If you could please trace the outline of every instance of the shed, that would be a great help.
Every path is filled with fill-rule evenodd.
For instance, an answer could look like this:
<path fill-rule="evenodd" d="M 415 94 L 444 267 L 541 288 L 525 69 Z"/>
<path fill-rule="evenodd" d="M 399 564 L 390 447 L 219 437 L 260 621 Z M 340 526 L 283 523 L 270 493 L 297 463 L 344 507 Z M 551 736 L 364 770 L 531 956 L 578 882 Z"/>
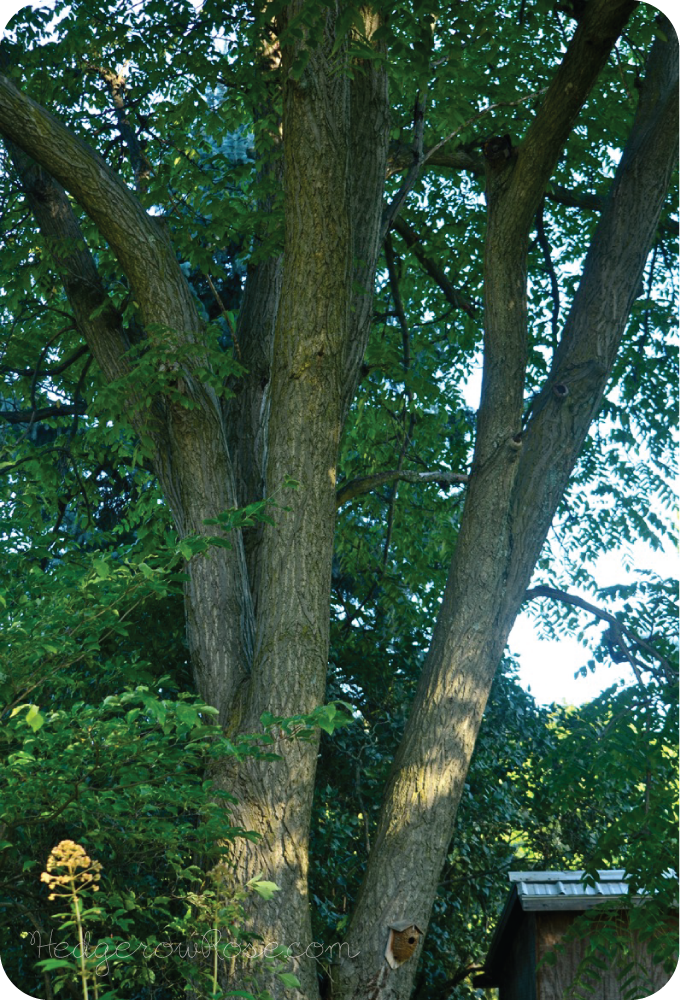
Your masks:
<path fill-rule="evenodd" d="M 539 965 L 544 954 L 556 947 L 579 913 L 603 902 L 628 897 L 628 887 L 622 870 L 599 870 L 595 887 L 584 883 L 582 871 L 551 871 L 509 872 L 511 890 L 495 930 L 482 972 L 473 978 L 474 985 L 499 988 L 499 1000 L 563 1000 L 567 989 L 573 982 L 586 948 L 586 938 L 581 937 L 568 944 L 554 965 Z M 621 1000 L 622 995 L 615 968 L 606 969 L 590 996 L 592 1000 Z M 653 964 L 645 948 L 638 944 L 636 957 L 647 973 L 650 987 L 648 996 L 657 991 L 671 978 L 660 966 Z M 623 909 L 620 919 L 627 919 Z"/>

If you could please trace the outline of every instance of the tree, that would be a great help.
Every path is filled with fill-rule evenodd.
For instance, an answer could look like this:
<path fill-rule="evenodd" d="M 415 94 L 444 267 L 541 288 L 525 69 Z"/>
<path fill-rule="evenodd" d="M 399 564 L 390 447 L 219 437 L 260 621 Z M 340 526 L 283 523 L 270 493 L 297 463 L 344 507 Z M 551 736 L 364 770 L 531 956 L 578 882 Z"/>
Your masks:
<path fill-rule="evenodd" d="M 344 598 L 346 630 L 362 631 L 384 597 L 384 656 L 420 660 L 420 676 L 385 785 L 371 848 L 331 982 L 334 997 L 409 996 L 417 960 L 390 970 L 384 959 L 389 924 L 402 919 L 427 927 L 489 691 L 514 621 L 526 599 L 558 593 L 526 593 L 557 510 L 570 504 L 570 537 L 586 552 L 586 517 L 605 519 L 587 491 L 608 454 L 590 444 L 589 429 L 623 447 L 641 430 L 650 450 L 668 435 L 674 414 L 661 364 L 673 355 L 662 335 L 674 306 L 662 272 L 678 229 L 669 203 L 677 155 L 677 40 L 668 20 L 629 0 L 592 0 L 565 10 L 547 3 L 327 4 L 316 0 L 228 5 L 208 0 L 195 13 L 189 4 L 79 5 L 19 14 L 5 42 L 0 89 L 0 129 L 17 186 L 10 186 L 4 268 L 19 273 L 6 305 L 13 335 L 4 360 L 13 393 L 2 413 L 10 429 L 25 427 L 69 467 L 72 449 L 59 437 L 66 418 L 72 442 L 88 405 L 99 397 L 112 448 L 89 487 L 119 475 L 124 492 L 132 483 L 116 457 L 130 433 L 132 462 L 159 486 L 180 539 L 209 538 L 205 551 L 191 550 L 184 592 L 189 657 L 197 690 L 228 734 L 259 732 L 263 712 L 280 719 L 313 712 L 324 700 L 331 638 L 330 600 Z M 231 841 L 230 860 L 242 883 L 263 871 L 281 890 L 254 907 L 254 925 L 266 942 L 313 941 L 308 889 L 310 833 L 318 743 L 298 741 L 283 747 L 279 762 L 248 758 L 223 775 L 234 825 L 262 836 Z M 431 638 L 392 635 L 391 620 L 409 621 L 418 579 L 398 585 L 393 547 L 400 503 L 437 506 L 437 488 L 448 494 L 434 525 L 407 514 L 402 534 L 418 565 L 432 558 L 434 592 L 420 595 L 415 614 L 435 620 Z M 344 529 L 333 557 L 339 506 L 361 547 L 382 528 L 354 502 L 384 488 L 388 517 L 379 560 L 350 559 L 351 536 Z M 457 402 L 461 378 L 483 349 L 483 379 L 476 417 Z M 644 462 L 642 498 L 664 484 L 668 448 Z M 299 994 L 317 996 L 315 963 L 301 958 Z M 79 471 L 54 525 L 75 516 Z M 631 493 L 629 471 L 619 459 L 612 489 Z M 634 527 L 657 536 L 664 522 L 653 512 Z M 351 676 L 333 663 L 332 679 L 344 694 Z M 609 542 L 625 532 L 618 507 Z M 650 640 L 643 669 L 660 662 Z M 452 488 L 466 482 L 463 501 L 458 512 Z M 385 307 L 382 324 L 374 323 L 373 301 Z M 612 646 L 629 650 L 618 630 Z"/>

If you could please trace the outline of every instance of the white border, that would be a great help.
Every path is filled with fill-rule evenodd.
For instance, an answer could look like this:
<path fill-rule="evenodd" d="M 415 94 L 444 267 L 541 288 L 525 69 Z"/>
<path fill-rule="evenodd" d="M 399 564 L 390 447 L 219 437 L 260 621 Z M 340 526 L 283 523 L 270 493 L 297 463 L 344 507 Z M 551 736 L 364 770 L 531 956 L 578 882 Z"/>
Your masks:
<path fill-rule="evenodd" d="M 687 434 L 681 433 L 681 440 L 694 452 L 694 428 L 698 424 L 700 391 L 693 383 L 700 364 L 699 333 L 692 328 L 693 290 L 697 287 L 698 253 L 695 242 L 686 241 L 681 255 L 682 329 L 687 324 L 687 334 L 681 337 L 681 425 L 691 429 Z M 685 59 L 686 39 L 689 49 L 700 20 L 700 10 L 694 0 L 662 0 L 654 6 L 663 11 L 673 23 L 680 40 L 681 56 L 681 164 L 690 166 L 697 134 L 691 130 L 692 102 L 695 81 L 691 78 L 693 59 Z M 681 702 L 682 774 L 688 776 L 681 836 L 681 867 L 695 863 L 690 836 L 693 819 L 686 814 L 692 808 L 690 788 L 693 780 L 693 762 L 700 754 L 699 738 L 700 728 L 694 718 L 695 708 L 700 700 L 699 672 L 691 666 L 684 680 Z M 686 903 L 683 882 L 681 882 L 681 940 L 679 965 L 671 981 L 654 996 L 664 1000 L 687 1000 L 697 988 L 697 976 L 693 970 L 694 931 L 698 926 L 697 911 L 692 902 L 690 882 Z M 688 513 L 683 522 L 684 553 L 691 552 L 681 563 L 681 579 L 686 605 L 692 604 L 696 582 L 695 566 L 700 532 L 698 520 Z M 682 185 L 683 213 L 682 224 L 684 232 L 697 233 L 700 229 L 694 222 L 698 215 L 699 202 L 694 184 L 690 181 Z M 690 498 L 699 485 L 692 453 L 681 460 L 681 496 Z M 30 4 L 8 0 L 0 0 L 0 31 L 11 17 L 24 6 L 48 6 L 40 0 Z M 23 1000 L 28 996 L 16 988 L 6 976 L 0 963 L 0 1000 Z M 687 611 L 682 617 L 682 624 L 692 619 Z"/>

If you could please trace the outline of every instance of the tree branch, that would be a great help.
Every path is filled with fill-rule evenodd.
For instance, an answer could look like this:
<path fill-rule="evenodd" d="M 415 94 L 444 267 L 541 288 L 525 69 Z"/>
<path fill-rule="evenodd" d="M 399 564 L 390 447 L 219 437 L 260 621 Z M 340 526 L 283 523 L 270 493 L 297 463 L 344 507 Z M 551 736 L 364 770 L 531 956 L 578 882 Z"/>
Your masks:
<path fill-rule="evenodd" d="M 546 480 L 554 480 L 554 466 L 561 462 L 568 471 L 598 407 L 617 353 L 632 304 L 638 292 L 666 194 L 677 160 L 678 124 L 678 43 L 670 23 L 664 19 L 664 33 L 668 29 L 669 41 L 658 41 L 652 48 L 637 113 L 603 213 L 588 251 L 581 279 L 560 338 L 548 378 L 533 403 L 521 461 L 520 477 L 530 480 L 522 495 L 522 504 L 530 502 L 545 515 L 541 487 Z"/>
<path fill-rule="evenodd" d="M 558 283 L 550 246 L 544 223 L 544 204 L 541 203 L 536 214 L 536 221 L 537 239 L 543 254 L 545 270 L 550 279 L 552 302 L 551 328 L 552 332 L 551 336 L 552 350 L 556 349 L 558 338 L 558 328 L 560 308 L 560 299 Z"/>
<path fill-rule="evenodd" d="M 456 973 L 444 982 L 439 982 L 434 985 L 433 989 L 420 994 L 419 1000 L 444 1000 L 452 991 L 456 987 L 461 983 L 469 976 L 474 974 L 482 968 L 473 962 L 459 968 Z"/>
<path fill-rule="evenodd" d="M 352 208 L 353 279 L 351 312 L 352 324 L 345 365 L 346 372 L 342 413 L 347 414 L 356 391 L 370 330 L 375 290 L 376 266 L 382 244 L 382 210 L 385 192 L 386 161 L 391 123 L 390 119 L 386 49 L 386 42 L 378 38 L 383 19 L 378 6 L 369 4 L 358 7 L 362 21 L 362 45 L 369 45 L 379 58 L 357 59 L 353 64 L 353 78 L 349 84 L 350 94 L 350 201 Z"/>
<path fill-rule="evenodd" d="M 126 145 L 134 175 L 136 191 L 143 190 L 152 173 L 152 166 L 144 153 L 142 146 L 134 129 L 129 120 L 124 98 L 124 92 L 126 88 L 126 79 L 123 73 L 114 73 L 101 66 L 88 64 L 88 69 L 98 74 L 106 84 L 112 99 L 116 112 L 118 129 Z"/>
<path fill-rule="evenodd" d="M 42 369 L 41 370 L 39 361 L 36 368 L 27 368 L 19 369 L 4 365 L 0 365 L 0 373 L 11 373 L 23 377 L 36 377 L 41 378 L 45 376 L 60 374 L 80 359 L 83 355 L 89 351 L 87 344 L 84 344 L 63 361 L 55 365 Z M 60 331 L 62 333 L 69 329 L 73 328 L 75 324 L 71 324 Z"/>
<path fill-rule="evenodd" d="M 0 74 L 0 132 L 43 168 L 33 164 L 47 197 L 44 206 L 37 197 L 32 205 L 43 232 L 52 231 L 63 266 L 61 275 L 73 308 L 80 307 L 85 335 L 90 349 L 110 381 L 129 372 L 125 348 L 130 346 L 120 318 L 89 266 L 87 248 L 62 186 L 72 193 L 113 249 L 128 280 L 143 329 L 166 330 L 170 345 L 188 345 L 190 359 L 169 365 L 178 394 L 159 395 L 147 403 L 142 393 L 128 408 L 135 429 L 155 440 L 154 466 L 181 537 L 201 532 L 204 523 L 238 504 L 230 455 L 225 445 L 221 407 L 214 388 L 193 372 L 205 359 L 197 357 L 202 326 L 197 307 L 161 219 L 149 216 L 133 193 L 92 148 L 14 86 L 8 78 Z M 220 720 L 227 720 L 240 684 L 247 677 L 253 649 L 254 616 L 240 531 L 231 535 L 232 549 L 219 549 L 190 561 L 186 600 L 189 641 L 195 679 L 203 698 L 220 710 Z M 222 622 L 214 642 L 202 608 Z M 86 307 L 91 294 L 96 299 L 93 310 Z M 67 234 L 75 234 L 72 247 Z"/>
<path fill-rule="evenodd" d="M 477 143 L 459 146 L 455 149 L 445 150 L 442 143 L 448 141 L 449 138 L 438 142 L 427 153 L 423 162 L 423 168 L 455 169 L 459 171 L 467 171 L 475 178 L 484 177 L 485 167 L 482 156 L 476 151 Z M 587 192 L 573 191 L 560 184 L 550 184 L 545 192 L 546 199 L 562 206 L 599 213 L 603 210 L 606 200 L 605 196 Z M 387 176 L 409 167 L 412 161 L 412 146 L 395 141 L 390 144 L 387 172 Z M 668 235 L 677 237 L 679 233 L 679 221 L 670 218 L 660 223 L 660 230 Z"/>
<path fill-rule="evenodd" d="M 7 76 L 0 74 L 0 133 L 40 164 L 64 188 L 71 193 L 93 220 L 114 251 L 139 303 L 144 324 L 157 324 L 182 333 L 199 330 L 200 323 L 193 297 L 175 256 L 167 234 L 154 217 L 149 216 L 134 194 L 98 153 L 45 109 L 19 90 Z"/>
<path fill-rule="evenodd" d="M 75 404 L 62 404 L 32 409 L 13 411 L 0 410 L 0 420 L 15 425 L 28 423 L 32 424 L 41 421 L 58 417 L 81 415 L 87 413 L 87 407 L 83 404 L 73 403 Z"/>
<path fill-rule="evenodd" d="M 553 468 L 539 466 L 531 484 L 521 482 L 525 440 L 520 433 L 524 379 L 528 348 L 526 263 L 530 226 L 562 147 L 616 37 L 636 5 L 628 0 L 588 0 L 583 18 L 520 151 L 488 166 L 488 217 L 484 269 L 485 307 L 485 355 L 476 447 L 465 506 L 438 617 L 406 726 L 388 776 L 369 861 L 345 938 L 351 953 L 368 951 L 381 957 L 379 927 L 400 899 L 401 909 L 419 925 L 428 919 L 493 678 L 554 512 L 567 485 L 582 442 L 571 430 L 573 415 L 557 406 L 561 432 L 537 451 Z M 648 222 L 655 226 L 668 184 L 675 121 L 670 115 L 664 155 L 636 165 L 636 173 L 655 176 L 656 194 L 636 190 L 636 206 L 614 207 L 626 217 L 644 216 L 633 236 L 626 236 L 630 255 L 645 258 L 649 245 Z M 371 958 L 361 973 L 353 967 L 342 974 L 349 985 L 343 995 L 369 995 L 371 988 L 379 998 L 410 991 L 413 969 L 400 966 L 386 988 L 377 978 L 382 965 Z M 629 311 L 627 278 L 638 286 L 639 276 L 635 268 L 619 287 L 606 278 L 598 283 L 598 295 L 607 300 L 619 295 L 619 311 Z M 404 873 L 420 871 L 418 891 Z M 596 326 L 592 339 L 611 335 Z M 669 110 L 662 100 L 661 115 Z"/>
<path fill-rule="evenodd" d="M 396 258 L 393 248 L 390 232 L 387 232 L 384 242 L 384 247 L 391 293 L 395 308 L 395 314 L 398 319 L 402 335 L 404 372 L 408 372 L 410 365 L 410 335 L 399 284 L 399 276 Z"/>
<path fill-rule="evenodd" d="M 609 623 L 612 640 L 620 647 L 626 660 L 632 665 L 638 680 L 642 682 L 638 672 L 639 668 L 648 669 L 645 665 L 640 663 L 626 644 L 625 638 L 659 662 L 668 679 L 677 679 L 678 674 L 671 666 L 667 658 L 661 654 L 646 640 L 641 638 L 634 630 L 620 622 L 613 614 L 581 598 L 564 591 L 544 585 L 526 590 L 523 603 L 538 598 L 545 598 L 578 607 Z"/>
<path fill-rule="evenodd" d="M 616 40 L 638 4 L 635 0 L 588 0 L 574 35 L 548 89 L 541 106 L 519 149 L 509 187 L 512 197 L 504 194 L 504 207 L 510 213 L 512 232 L 528 230 L 537 207 L 544 196 L 547 184 L 571 129 L 608 58 Z"/>
<path fill-rule="evenodd" d="M 637 4 L 632 0 L 588 0 L 585 12 L 557 70 L 541 106 L 520 147 L 513 151 L 506 137 L 492 141 L 492 149 L 485 148 L 486 173 L 487 221 L 484 260 L 484 370 L 475 455 L 475 466 L 490 459 L 503 440 L 516 437 L 522 429 L 522 403 L 528 352 L 527 253 L 532 221 L 565 142 L 588 95 L 609 56 L 612 46 Z"/>
<path fill-rule="evenodd" d="M 338 507 L 360 496 L 373 491 L 386 484 L 401 481 L 419 484 L 438 482 L 443 489 L 453 485 L 466 484 L 469 478 L 468 474 L 442 470 L 423 472 L 398 469 L 378 473 L 354 479 L 342 485 L 336 492 L 336 502 Z"/>
<path fill-rule="evenodd" d="M 512 101 L 501 101 L 490 105 L 474 116 L 463 123 L 441 140 L 431 147 L 425 155 L 423 163 L 431 162 L 436 164 L 435 158 L 443 146 L 467 127 L 494 111 L 503 107 L 515 107 L 529 100 L 531 100 L 546 93 L 546 87 L 539 90 Z M 483 166 L 481 166 L 481 172 L 483 172 Z"/>
<path fill-rule="evenodd" d="M 402 237 L 408 247 L 427 273 L 443 291 L 449 303 L 467 313 L 470 318 L 475 319 L 477 314 L 476 310 L 466 295 L 449 280 L 440 266 L 431 258 L 427 256 L 423 248 L 418 234 L 399 216 L 394 220 L 393 227 Z"/>
<path fill-rule="evenodd" d="M 403 205 L 407 196 L 413 188 L 419 176 L 423 162 L 423 142 L 427 94 L 424 90 L 417 97 L 414 108 L 414 139 L 412 149 L 412 159 L 406 177 L 389 205 L 385 208 L 382 219 L 381 237 L 382 241 L 391 228 Z"/>
<path fill-rule="evenodd" d="M 103 371 L 109 380 L 124 376 L 129 370 L 125 355 L 129 342 L 122 324 L 122 318 L 105 291 L 91 252 L 84 238 L 80 225 L 67 196 L 59 184 L 15 143 L 6 139 L 6 145 L 28 204 L 35 218 L 64 287 L 72 310 L 75 326 Z"/>

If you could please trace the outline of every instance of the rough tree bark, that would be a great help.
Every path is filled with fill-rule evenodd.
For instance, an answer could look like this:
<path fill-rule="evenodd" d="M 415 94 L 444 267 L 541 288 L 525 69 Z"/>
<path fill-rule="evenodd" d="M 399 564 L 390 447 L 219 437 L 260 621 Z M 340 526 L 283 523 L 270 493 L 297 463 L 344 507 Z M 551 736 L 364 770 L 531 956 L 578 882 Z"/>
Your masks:
<path fill-rule="evenodd" d="M 601 401 L 641 277 L 676 161 L 678 126 L 678 51 L 669 25 L 669 42 L 657 42 L 652 50 L 638 112 L 587 259 L 581 281 L 547 379 L 526 426 L 522 426 L 526 323 L 526 254 L 531 222 L 559 150 L 607 53 L 634 4 L 587 4 L 586 14 L 550 88 L 543 109 L 516 155 L 487 166 L 488 219 L 485 252 L 485 331 L 484 372 L 475 455 L 462 521 L 439 619 L 406 729 L 386 789 L 377 833 L 347 937 L 348 950 L 339 969 L 334 997 L 407 997 L 415 974 L 416 956 L 392 973 L 383 958 L 388 924 L 403 918 L 425 928 L 493 677 L 548 530 L 592 420 Z"/>
<path fill-rule="evenodd" d="M 236 398 L 223 405 L 194 375 L 201 333 L 196 307 L 165 233 L 123 183 L 90 147 L 0 75 L 0 125 L 39 227 L 51 249 L 79 328 L 108 381 L 129 370 L 121 318 L 107 303 L 66 190 L 94 221 L 120 262 L 139 310 L 134 336 L 143 339 L 166 327 L 173 344 L 190 345 L 191 361 L 172 365 L 172 390 L 133 410 L 136 429 L 154 440 L 153 464 L 181 535 L 212 531 L 203 522 L 226 509 L 270 494 L 291 474 L 301 487 L 283 498 L 290 508 L 245 547 L 239 533 L 229 533 L 231 546 L 192 560 L 186 602 L 189 643 L 199 690 L 229 730 L 257 731 L 263 710 L 282 716 L 311 711 L 323 701 L 328 656 L 330 580 L 336 501 L 335 475 L 339 441 L 366 347 L 383 212 L 382 199 L 389 147 L 389 104 L 386 69 L 380 58 L 348 64 L 347 39 L 335 39 L 337 5 L 328 6 L 316 36 L 282 35 L 284 256 L 261 262 L 248 278 L 238 327 L 240 351 L 249 373 Z M 484 376 L 475 451 L 463 517 L 440 615 L 411 713 L 386 789 L 379 826 L 346 940 L 329 987 L 337 998 L 404 998 L 410 994 L 420 951 L 394 971 L 383 958 L 390 922 L 407 918 L 425 930 L 491 682 L 545 537 L 604 391 L 651 244 L 677 155 L 677 43 L 670 24 L 652 49 L 637 115 L 547 379 L 524 426 L 523 403 L 527 335 L 526 268 L 530 227 L 560 152 L 614 43 L 637 4 L 630 0 L 590 0 L 535 120 L 515 155 L 486 161 L 488 216 L 485 256 Z M 262 834 L 260 845 L 237 841 L 232 848 L 240 881 L 262 872 L 282 888 L 272 901 L 258 904 L 252 924 L 267 943 L 307 945 L 312 941 L 307 885 L 309 828 L 317 745 L 284 746 L 279 763 L 249 763 L 223 776 L 240 800 L 231 821 Z M 302 959 L 295 967 L 305 999 L 319 995 L 315 962 Z M 369 5 L 364 11 L 364 37 L 371 43 L 379 20 Z M 303 0 L 287 4 L 279 29 L 305 10 Z M 290 71 L 303 53 L 309 58 L 300 77 Z"/>
<path fill-rule="evenodd" d="M 267 491 L 276 490 L 289 472 L 301 483 L 299 493 L 288 498 L 289 513 L 278 516 L 276 530 L 263 532 L 256 561 L 256 639 L 252 675 L 245 692 L 240 725 L 243 731 L 256 731 L 263 710 L 281 716 L 310 711 L 323 701 L 328 657 L 330 580 L 336 506 L 336 464 L 343 423 L 353 395 L 368 336 L 388 143 L 388 100 L 385 67 L 380 63 L 355 64 L 350 78 L 344 44 L 334 53 L 334 14 L 329 12 L 319 45 L 309 51 L 309 60 L 299 80 L 288 73 L 307 47 L 306 41 L 282 47 L 282 63 L 288 74 L 283 96 L 285 235 L 284 263 L 271 359 L 265 471 Z M 282 889 L 272 900 L 256 904 L 266 941 L 289 945 L 312 941 L 307 891 L 309 829 L 318 746 L 315 742 L 289 746 L 275 765 L 251 763 L 224 782 L 240 801 L 236 821 L 263 834 L 260 846 L 234 842 L 233 856 L 240 879 L 265 871 Z M 305 997 L 317 991 L 316 969 L 309 961 L 297 969 Z M 367 10 L 364 34 L 370 40 L 379 21 Z M 295 18 L 305 5 L 289 4 L 285 19 Z"/>

